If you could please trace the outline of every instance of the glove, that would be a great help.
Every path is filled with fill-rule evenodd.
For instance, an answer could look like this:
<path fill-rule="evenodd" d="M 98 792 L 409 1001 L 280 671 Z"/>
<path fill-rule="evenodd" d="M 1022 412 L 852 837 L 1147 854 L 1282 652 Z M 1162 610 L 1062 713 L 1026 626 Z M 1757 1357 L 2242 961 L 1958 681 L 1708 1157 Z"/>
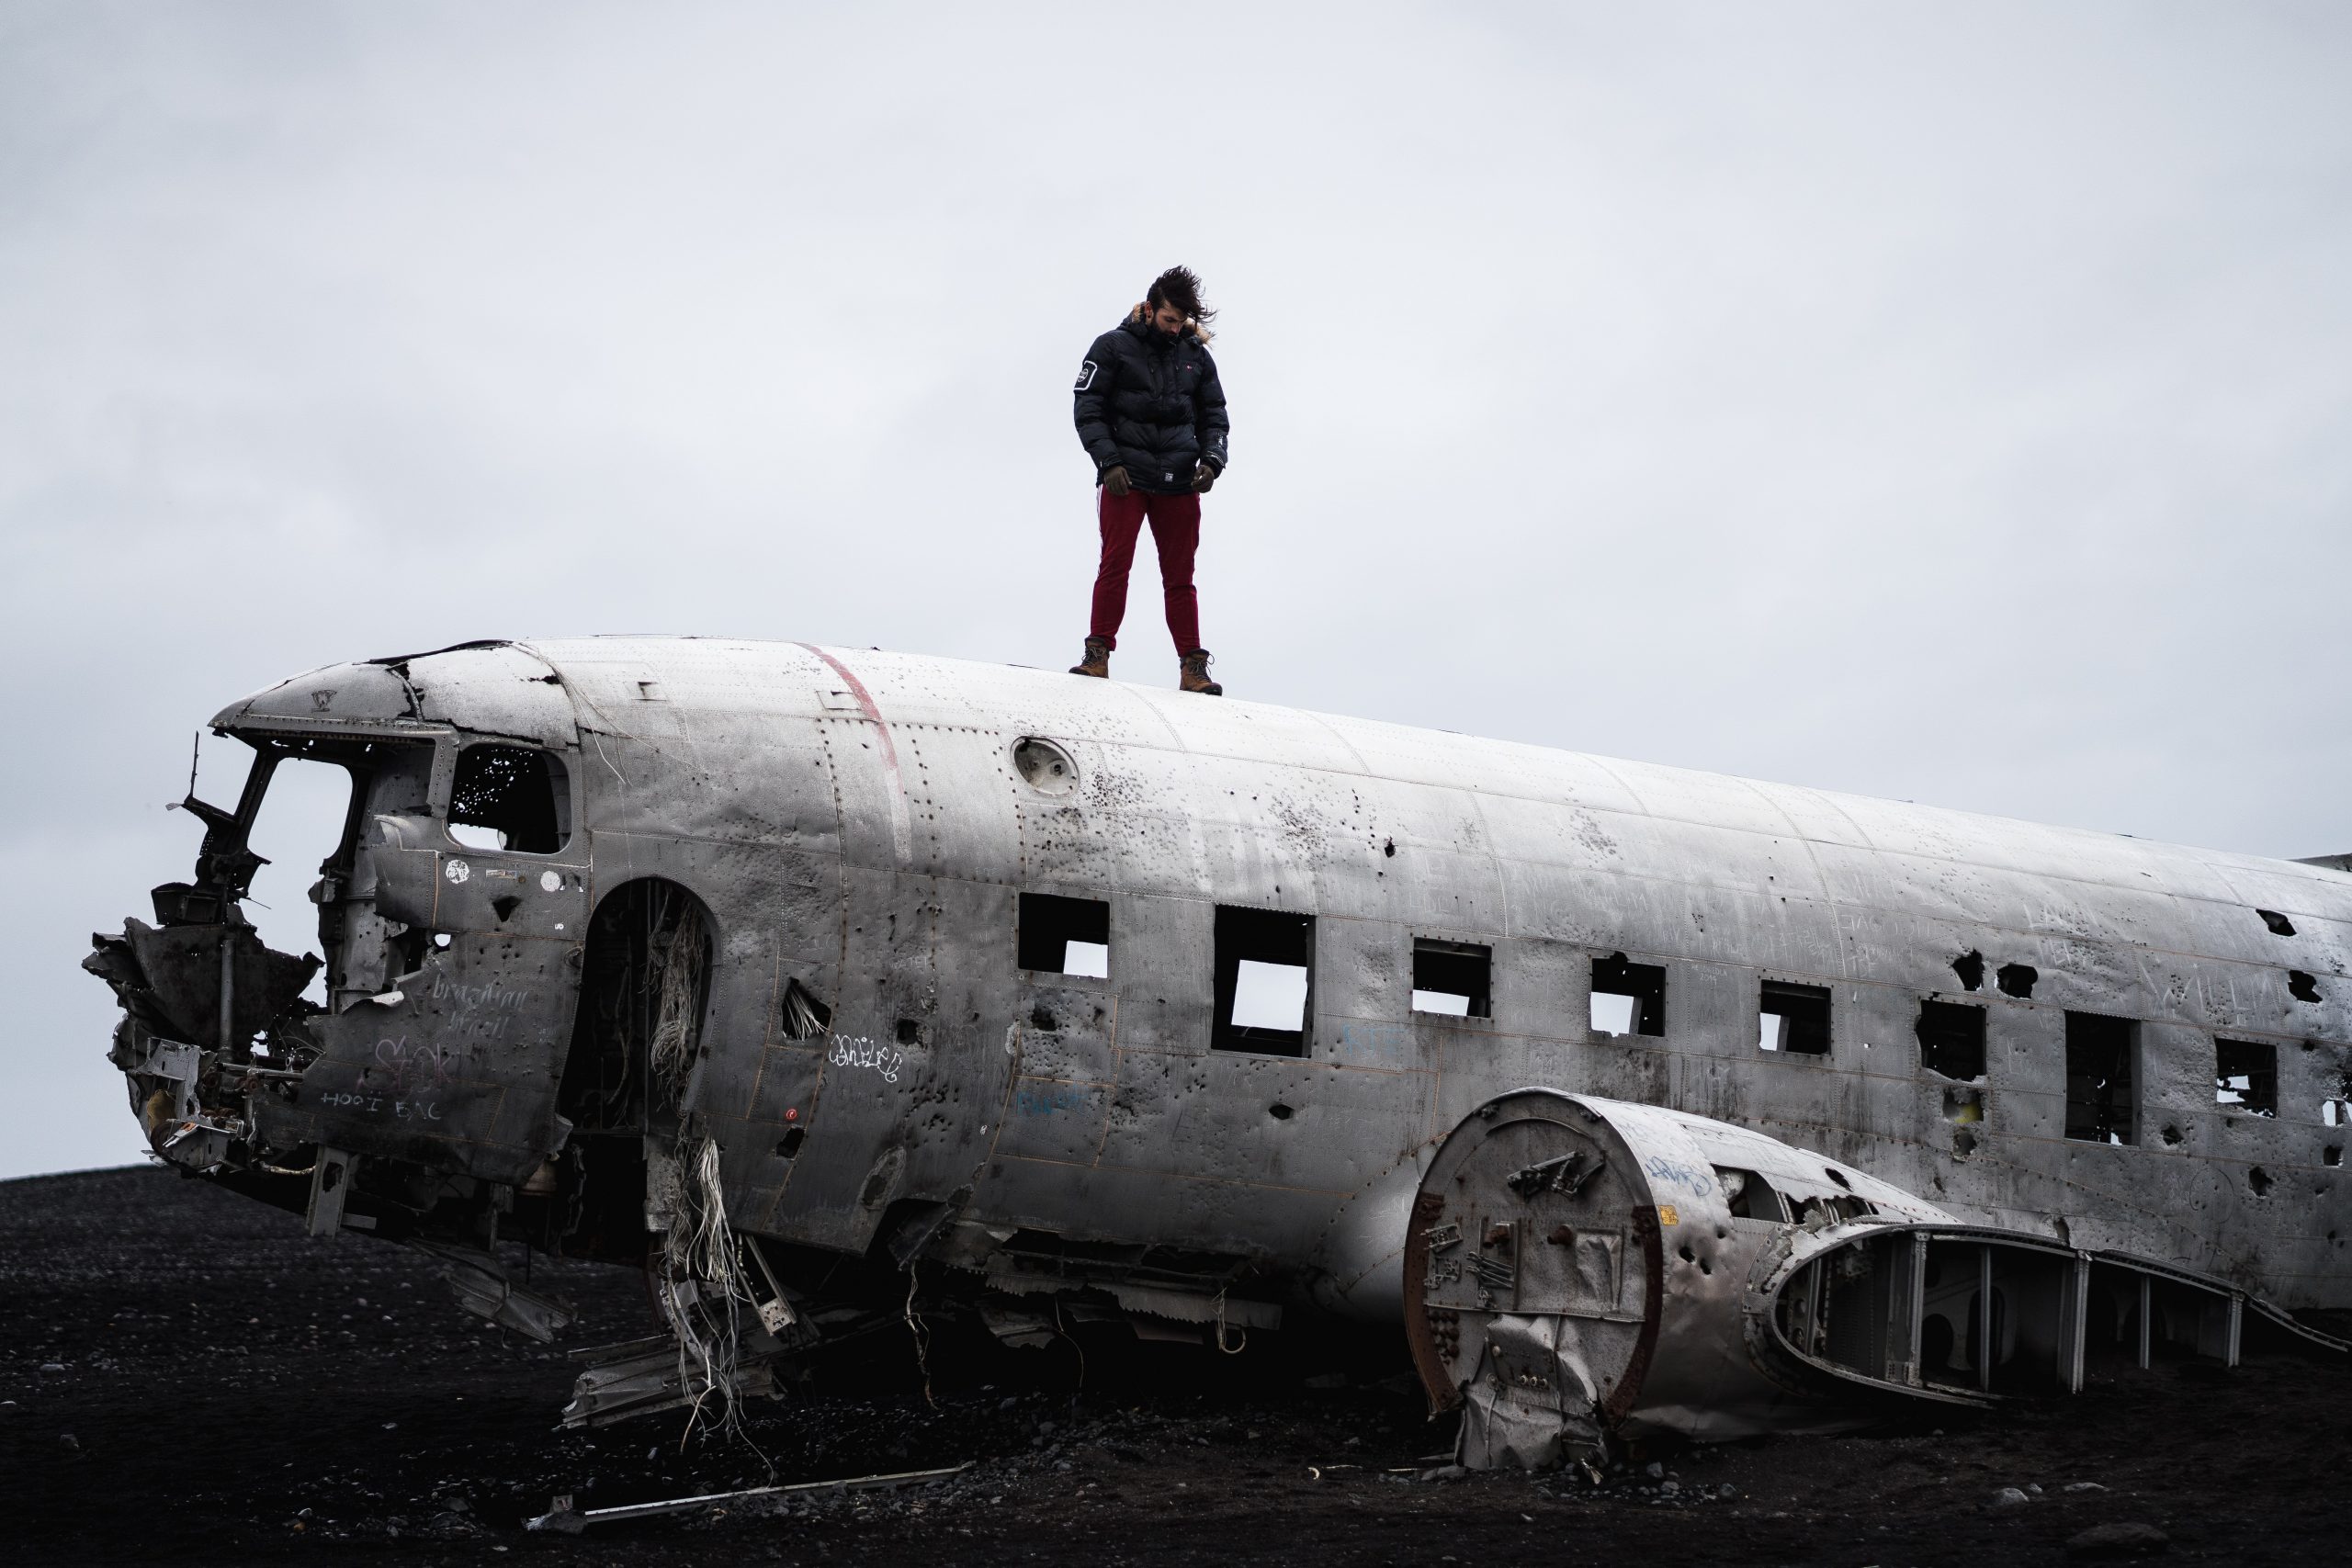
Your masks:
<path fill-rule="evenodd" d="M 1195 478 L 1192 489 L 1197 493 L 1208 493 L 1220 471 L 1216 466 L 1205 461 L 1198 463 Z"/>
<path fill-rule="evenodd" d="M 1103 489 L 1112 496 L 1123 496 L 1128 493 L 1130 487 L 1129 476 L 1124 466 L 1115 464 L 1102 471 L 1101 481 Z"/>

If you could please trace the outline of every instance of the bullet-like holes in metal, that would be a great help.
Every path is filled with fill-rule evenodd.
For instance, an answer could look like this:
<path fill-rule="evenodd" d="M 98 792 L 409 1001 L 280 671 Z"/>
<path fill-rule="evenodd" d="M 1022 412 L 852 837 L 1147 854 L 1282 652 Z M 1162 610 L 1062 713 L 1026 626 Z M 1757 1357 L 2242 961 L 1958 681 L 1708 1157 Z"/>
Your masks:
<path fill-rule="evenodd" d="M 921 1029 L 917 1021 L 901 1018 L 895 1022 L 895 1042 L 900 1045 L 917 1045 L 921 1040 Z"/>
<path fill-rule="evenodd" d="M 2311 974 L 2299 970 L 2289 970 L 2289 988 L 2291 996 L 2297 999 L 2307 1003 L 2317 1004 L 2324 999 L 2314 978 Z"/>
<path fill-rule="evenodd" d="M 492 900 L 491 907 L 497 920 L 503 923 L 509 919 L 519 907 L 521 900 L 519 897 L 509 894 L 499 896 Z"/>
<path fill-rule="evenodd" d="M 1966 1158 L 1975 1151 L 1979 1139 L 1979 1129 L 1984 1119 L 1984 1094 L 1981 1089 L 1951 1087 L 1944 1089 L 1942 1095 L 1942 1118 L 1953 1127 L 1951 1142 L 1955 1157 Z"/>
<path fill-rule="evenodd" d="M 1984 983 L 1985 962 L 1980 951 L 1972 950 L 1954 960 L 1951 966 L 1967 991 L 1973 992 L 1980 990 Z"/>
<path fill-rule="evenodd" d="M 438 950 L 447 950 L 451 946 L 453 938 L 451 933 L 436 931 L 431 934 L 432 945 Z"/>
<path fill-rule="evenodd" d="M 787 1130 L 775 1146 L 775 1156 L 789 1160 L 796 1156 L 805 1138 L 806 1129 L 794 1127 Z"/>
<path fill-rule="evenodd" d="M 1287 1121 L 1295 1114 L 1295 1108 L 1282 1102 L 1278 1101 L 1269 1106 L 1269 1115 L 1279 1121 Z"/>
<path fill-rule="evenodd" d="M 1043 1004 L 1039 1003 L 1033 1007 L 1028 1021 L 1033 1028 L 1044 1032 L 1054 1032 L 1058 1031 L 1058 1021 L 1053 1013 Z"/>
<path fill-rule="evenodd" d="M 2322 1152 L 2324 1166 L 2331 1168 L 2340 1167 L 2342 1163 L 2342 1149 L 2340 1145 L 2324 1145 Z"/>
<path fill-rule="evenodd" d="M 2159 1133 L 2162 1140 L 2166 1145 L 2177 1145 L 2184 1140 L 2184 1134 L 2177 1124 L 2165 1123 Z"/>
<path fill-rule="evenodd" d="M 1393 840 L 1385 840 L 1383 852 L 1385 858 L 1394 858 L 1396 852 Z"/>
<path fill-rule="evenodd" d="M 1996 986 L 2003 994 L 2020 998 L 2030 998 L 2039 978 L 2038 968 L 2029 964 L 2013 963 L 2000 966 L 1996 975 Z"/>
<path fill-rule="evenodd" d="M 2296 930 L 2290 919 L 2282 913 L 2268 909 L 2257 908 L 2254 911 L 2264 922 L 2271 933 L 2283 937 L 2290 937 L 2296 935 Z"/>
<path fill-rule="evenodd" d="M 2258 1197 L 2267 1196 L 2274 1184 L 2274 1179 L 2260 1166 L 2249 1167 L 2246 1179 L 2250 1190 Z"/>

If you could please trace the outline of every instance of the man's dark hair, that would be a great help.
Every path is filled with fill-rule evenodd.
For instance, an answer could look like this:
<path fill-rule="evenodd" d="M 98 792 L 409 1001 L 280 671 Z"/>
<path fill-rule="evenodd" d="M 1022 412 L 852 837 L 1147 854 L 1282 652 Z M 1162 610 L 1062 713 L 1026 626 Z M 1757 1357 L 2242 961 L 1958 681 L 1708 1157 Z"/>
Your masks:
<path fill-rule="evenodd" d="M 1200 279 L 1190 268 L 1180 265 L 1168 268 L 1154 280 L 1147 296 L 1147 302 L 1155 309 L 1165 304 L 1179 309 L 1192 321 L 1205 325 L 1214 320 L 1216 311 L 1202 302 Z"/>

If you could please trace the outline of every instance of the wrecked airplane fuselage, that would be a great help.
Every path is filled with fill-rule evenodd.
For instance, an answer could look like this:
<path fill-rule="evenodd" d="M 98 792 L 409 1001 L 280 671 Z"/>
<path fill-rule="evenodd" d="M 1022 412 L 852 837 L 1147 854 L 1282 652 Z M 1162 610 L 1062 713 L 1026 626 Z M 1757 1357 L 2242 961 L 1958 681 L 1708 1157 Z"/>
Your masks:
<path fill-rule="evenodd" d="M 2352 1304 L 2340 1160 L 2352 1086 L 2345 995 L 2352 878 L 2340 868 L 2201 852 L 1020 670 L 777 643 L 614 638 L 480 645 L 319 671 L 234 705 L 213 722 L 256 750 L 236 805 L 187 804 L 207 829 L 196 870 L 88 961 L 125 1003 L 112 1054 L 160 1157 L 305 1214 L 320 1235 L 354 1228 L 432 1251 L 473 1310 L 544 1337 L 566 1315 L 504 1277 L 496 1241 L 650 1267 L 673 1337 L 625 1348 L 582 1378 L 570 1418 L 588 1422 L 760 1387 L 781 1358 L 920 1301 L 1030 1344 L 1087 1321 L 1228 1346 L 1304 1313 L 1403 1323 L 1434 1400 L 1466 1403 L 1468 1458 L 1532 1461 L 1623 1429 L 1714 1433 L 1850 1424 L 1887 1397 L 1989 1398 L 2011 1361 L 2076 1380 L 2086 1340 L 2223 1347 L 2213 1316 Z M 269 953 L 243 919 L 252 823 L 277 770 L 299 763 L 347 773 L 350 806 L 315 886 L 322 960 Z M 1672 1198 L 1651 1158 L 1710 1186 Z"/>

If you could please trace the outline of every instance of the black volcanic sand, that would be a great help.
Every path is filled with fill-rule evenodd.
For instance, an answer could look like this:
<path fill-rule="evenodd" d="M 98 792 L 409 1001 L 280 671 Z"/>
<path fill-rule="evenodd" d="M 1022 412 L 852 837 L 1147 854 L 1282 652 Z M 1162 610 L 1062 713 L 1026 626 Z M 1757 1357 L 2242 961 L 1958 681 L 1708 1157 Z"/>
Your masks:
<path fill-rule="evenodd" d="M 1873 1564 L 2074 1562 L 2067 1541 L 2094 1526 L 2136 1521 L 2163 1530 L 2170 1557 L 2304 1564 L 2352 1557 L 2352 1364 L 2280 1354 L 2229 1372 L 2188 1363 L 2095 1382 L 2082 1397 L 1877 1437 L 1759 1441 L 1664 1455 L 1655 1480 L 1637 1465 L 1604 1484 L 1513 1473 L 1419 1481 L 1451 1441 L 1389 1364 L 1343 1379 L 1260 1349 L 1227 1359 L 1185 1348 L 1095 1348 L 1080 1388 L 1076 1350 L 956 1353 L 953 1329 L 933 1349 L 937 1409 L 927 1405 L 902 1330 L 875 1336 L 865 1365 L 835 1367 L 814 1391 L 754 1407 L 748 1432 L 785 1482 L 978 1461 L 953 1483 L 605 1526 L 569 1538 L 521 1529 L 562 1492 L 584 1508 L 765 1483 L 771 1472 L 746 1445 L 683 1435 L 677 1412 L 582 1435 L 552 1429 L 573 1371 L 566 1357 L 463 1315 L 423 1258 L 356 1235 L 313 1243 L 291 1217 L 161 1170 L 133 1168 L 0 1183 L 0 1561 L 17 1563 L 1219 1563 L 1236 1560 L 1383 1564 L 1695 1562 Z M 625 1270 L 542 1263 L 536 1274 L 584 1309 L 567 1347 L 654 1333 L 641 1280 Z M 1990 1506 L 2007 1486 L 2042 1489 L 2020 1506 Z"/>

